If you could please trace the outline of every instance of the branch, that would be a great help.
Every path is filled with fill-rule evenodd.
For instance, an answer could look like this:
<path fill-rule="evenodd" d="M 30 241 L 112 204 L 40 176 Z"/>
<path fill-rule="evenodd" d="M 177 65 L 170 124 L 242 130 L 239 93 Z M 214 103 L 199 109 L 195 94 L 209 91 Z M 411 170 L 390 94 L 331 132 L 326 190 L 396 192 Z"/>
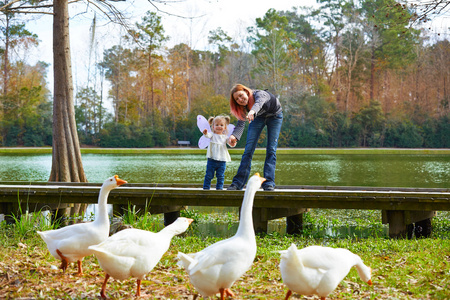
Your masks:
<path fill-rule="evenodd" d="M 22 0 L 13 0 L 13 1 L 6 4 L 4 6 L 0 7 L 0 11 L 2 11 L 6 9 L 10 6 L 11 6 L 16 3 Z"/>
<path fill-rule="evenodd" d="M 8 10 L 12 11 L 10 10 L 27 9 L 31 9 L 48 8 L 52 8 L 53 6 L 53 4 L 47 4 L 49 5 L 32 6 L 23 6 L 13 7 L 8 9 Z"/>
<path fill-rule="evenodd" d="M 414 15 L 413 19 L 413 23 L 417 21 L 423 21 L 425 22 L 431 19 L 429 15 L 434 15 L 436 16 L 450 12 L 445 10 L 450 6 L 450 0 L 433 0 L 427 1 L 419 0 L 412 3 L 411 2 L 410 7 L 420 11 Z"/>
<path fill-rule="evenodd" d="M 53 4 L 38 5 L 30 6 L 31 5 L 26 6 L 22 6 L 20 5 L 15 7 L 11 7 L 12 5 L 17 3 L 18 2 L 23 1 L 21 0 L 12 0 L 14 1 L 8 3 L 1 7 L 0 8 L 0 12 L 11 12 L 15 13 L 36 14 L 53 14 L 50 12 L 34 11 L 30 11 L 26 9 L 38 10 L 36 9 L 52 8 Z M 79 2 L 81 0 L 73 0 L 68 2 L 69 5 L 73 3 Z"/>
<path fill-rule="evenodd" d="M 163 13 L 167 15 L 174 16 L 180 18 L 192 20 L 193 19 L 204 17 L 206 14 L 194 17 L 188 17 L 175 14 L 164 11 L 160 9 L 156 6 L 154 2 L 163 3 L 165 4 L 170 3 L 177 3 L 186 2 L 183 0 L 166 1 L 164 0 L 148 0 L 149 3 L 159 12 Z"/>
<path fill-rule="evenodd" d="M 53 12 L 36 11 L 35 11 L 14 11 L 14 13 L 23 14 L 40 14 L 53 15 Z"/>

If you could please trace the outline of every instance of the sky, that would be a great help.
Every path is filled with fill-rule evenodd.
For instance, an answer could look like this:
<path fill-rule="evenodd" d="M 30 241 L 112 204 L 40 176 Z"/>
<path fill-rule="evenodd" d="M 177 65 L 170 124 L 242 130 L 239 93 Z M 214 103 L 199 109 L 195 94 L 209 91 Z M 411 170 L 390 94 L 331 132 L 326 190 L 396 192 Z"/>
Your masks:
<path fill-rule="evenodd" d="M 317 5 L 315 0 L 277 0 L 180 0 L 168 0 L 166 4 L 154 3 L 160 12 L 146 0 L 135 0 L 119 3 L 119 8 L 126 14 L 131 24 L 139 22 L 148 10 L 158 13 L 162 18 L 165 34 L 171 38 L 166 44 L 169 48 L 180 43 L 186 43 L 194 49 L 208 49 L 207 38 L 209 31 L 221 28 L 232 38 L 238 38 L 246 28 L 255 24 L 255 19 L 263 16 L 271 8 L 278 10 L 291 10 L 292 7 Z M 96 41 L 97 53 L 89 52 L 90 34 L 90 28 L 95 15 L 84 4 L 68 6 L 71 17 L 69 22 L 72 64 L 75 85 L 85 85 L 87 70 L 95 66 L 95 58 L 100 59 L 104 50 L 120 43 L 120 38 L 126 33 L 118 26 L 106 21 L 104 17 L 97 14 Z M 40 44 L 35 52 L 27 57 L 28 62 L 32 64 L 39 60 L 44 61 L 50 64 L 48 78 L 50 90 L 53 84 L 52 47 L 52 16 L 42 16 L 37 19 L 27 23 L 27 28 L 39 36 Z"/>

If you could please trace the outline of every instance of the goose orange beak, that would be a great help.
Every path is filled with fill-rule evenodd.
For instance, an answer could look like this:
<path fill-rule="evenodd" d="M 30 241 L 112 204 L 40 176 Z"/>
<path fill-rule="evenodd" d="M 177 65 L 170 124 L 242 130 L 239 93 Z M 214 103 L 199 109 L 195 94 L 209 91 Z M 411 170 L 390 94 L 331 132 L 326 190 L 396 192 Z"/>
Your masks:
<path fill-rule="evenodd" d="M 118 175 L 114 175 L 114 176 L 116 180 L 117 185 L 119 186 L 127 183 L 127 181 L 123 180 L 118 177 Z"/>
<path fill-rule="evenodd" d="M 260 176 L 260 175 L 258 172 L 254 174 L 257 176 L 258 176 L 261 181 L 261 183 L 262 183 L 267 180 L 266 179 L 266 178 Z"/>
<path fill-rule="evenodd" d="M 372 286 L 372 281 L 370 280 L 366 283 L 368 283 L 368 285 Z"/>
<path fill-rule="evenodd" d="M 189 226 L 194 220 L 195 219 L 188 218 Z"/>

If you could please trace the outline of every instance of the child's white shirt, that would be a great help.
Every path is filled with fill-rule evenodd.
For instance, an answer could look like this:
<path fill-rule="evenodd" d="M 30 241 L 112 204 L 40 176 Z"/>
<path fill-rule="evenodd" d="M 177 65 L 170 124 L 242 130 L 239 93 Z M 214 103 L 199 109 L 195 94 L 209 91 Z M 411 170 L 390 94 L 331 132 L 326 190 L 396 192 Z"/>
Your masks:
<path fill-rule="evenodd" d="M 207 149 L 207 158 L 210 158 L 219 161 L 231 162 L 231 158 L 228 152 L 227 148 L 227 144 L 228 136 L 224 134 L 217 134 L 209 132 L 207 132 L 206 137 L 211 139 L 209 145 Z"/>

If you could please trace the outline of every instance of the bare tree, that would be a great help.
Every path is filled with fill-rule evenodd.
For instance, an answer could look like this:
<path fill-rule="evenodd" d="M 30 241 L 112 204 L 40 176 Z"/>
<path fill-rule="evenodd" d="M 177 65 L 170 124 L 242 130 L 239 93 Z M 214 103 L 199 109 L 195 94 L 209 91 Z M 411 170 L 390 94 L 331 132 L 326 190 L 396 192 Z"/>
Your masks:
<path fill-rule="evenodd" d="M 342 38 L 340 42 L 341 55 L 341 63 L 343 68 L 343 72 L 345 72 L 345 85 L 343 88 L 345 95 L 343 108 L 345 112 L 349 111 L 350 98 L 352 90 L 353 76 L 353 72 L 363 56 L 363 52 L 368 51 L 367 46 L 364 42 L 364 36 L 358 29 L 354 28 L 343 33 Z"/>
<path fill-rule="evenodd" d="M 426 22 L 440 16 L 446 15 L 450 15 L 450 0 L 414 0 L 410 1 L 406 1 L 406 3 L 402 5 L 403 9 L 408 9 L 412 8 L 417 12 L 413 14 L 411 19 L 412 23 L 421 22 Z"/>

